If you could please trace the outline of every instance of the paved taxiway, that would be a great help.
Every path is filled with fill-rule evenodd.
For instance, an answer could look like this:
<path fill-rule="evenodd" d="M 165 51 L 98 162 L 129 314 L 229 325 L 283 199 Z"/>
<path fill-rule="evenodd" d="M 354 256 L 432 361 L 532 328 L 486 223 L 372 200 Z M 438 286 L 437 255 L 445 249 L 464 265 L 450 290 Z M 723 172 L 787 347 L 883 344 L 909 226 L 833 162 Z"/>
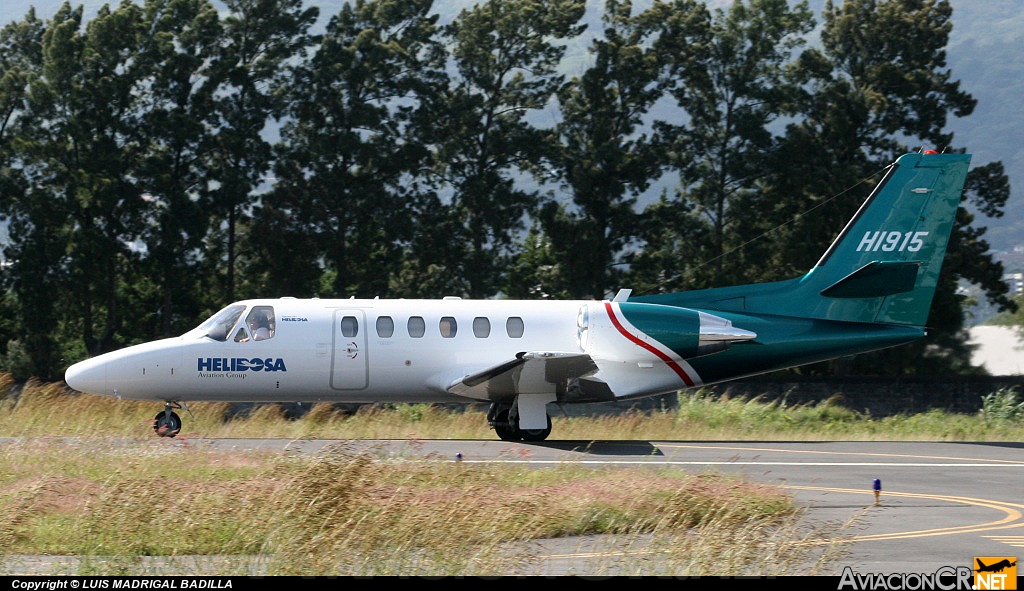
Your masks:
<path fill-rule="evenodd" d="M 849 441 L 803 442 L 751 441 L 549 441 L 538 443 L 516 443 L 493 440 L 343 440 L 221 439 L 180 438 L 160 442 L 169 446 L 316 454 L 338 449 L 371 454 L 384 459 L 403 460 L 429 458 L 470 463 L 501 463 L 548 467 L 568 463 L 595 466 L 662 465 L 695 472 L 710 471 L 726 472 L 784 487 L 806 511 L 806 520 L 825 525 L 846 541 L 844 555 L 813 574 L 835 576 L 849 566 L 855 573 L 934 573 L 942 567 L 970 567 L 975 556 L 1024 556 L 1024 443 L 853 442 Z M 541 555 L 547 566 L 541 574 L 588 574 L 598 562 L 607 568 L 609 560 L 629 560 L 628 556 L 600 547 L 600 540 L 544 540 L 530 550 Z M 873 487 L 876 478 L 881 485 L 877 503 Z M 124 439 L 125 446 L 141 444 Z"/>
<path fill-rule="evenodd" d="M 847 552 L 826 575 L 840 575 L 846 565 L 858 573 L 933 573 L 941 567 L 971 566 L 975 556 L 1024 556 L 1024 443 L 855 442 L 851 441 L 803 442 L 750 441 L 549 441 L 534 444 L 479 440 L 365 440 L 353 441 L 285 440 L 193 440 L 189 444 L 222 448 L 284 450 L 314 454 L 338 446 L 396 458 L 434 457 L 453 461 L 526 464 L 540 467 L 570 463 L 595 466 L 657 464 L 693 471 L 723 471 L 785 487 L 807 511 L 807 519 L 834 525 L 848 543 Z M 877 505 L 873 488 L 876 478 L 881 486 Z"/>

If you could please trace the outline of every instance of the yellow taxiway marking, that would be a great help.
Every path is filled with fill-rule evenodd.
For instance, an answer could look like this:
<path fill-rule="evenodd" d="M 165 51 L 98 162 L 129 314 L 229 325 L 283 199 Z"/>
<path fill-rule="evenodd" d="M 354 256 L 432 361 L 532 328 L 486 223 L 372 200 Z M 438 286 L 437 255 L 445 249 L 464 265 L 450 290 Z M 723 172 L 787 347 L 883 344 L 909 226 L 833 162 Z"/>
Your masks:
<path fill-rule="evenodd" d="M 993 509 L 1004 513 L 1003 518 L 983 523 L 929 529 L 844 537 L 831 540 L 823 540 L 809 543 L 823 544 L 840 542 L 849 543 L 868 541 L 886 540 L 983 532 L 1024 527 L 1024 504 L 956 496 L 888 491 L 884 496 L 891 497 L 918 498 L 949 502 Z M 873 495 L 873 492 L 854 489 L 802 486 L 794 485 L 782 485 L 782 488 L 796 490 L 830 492 L 853 494 Z M 998 539 L 990 535 L 990 539 Z M 1018 537 L 1023 541 L 1024 537 Z"/>
<path fill-rule="evenodd" d="M 1024 527 L 1024 505 L 1020 504 L 957 496 L 895 492 L 889 491 L 884 495 L 908 498 L 918 498 L 956 503 L 993 509 L 1004 513 L 1002 518 L 987 522 L 977 524 L 911 531 L 894 532 L 883 534 L 844 536 L 828 539 L 804 541 L 798 545 L 816 545 L 847 544 L 860 542 L 961 534 Z M 656 553 L 650 550 L 636 549 L 638 550 L 615 550 L 584 552 L 559 555 L 549 555 L 548 558 L 620 556 Z M 843 493 L 872 496 L 873 492 L 854 489 L 785 485 L 781 488 L 798 490 Z M 1024 536 L 984 536 L 990 539 L 1018 547 L 1024 547 Z"/>

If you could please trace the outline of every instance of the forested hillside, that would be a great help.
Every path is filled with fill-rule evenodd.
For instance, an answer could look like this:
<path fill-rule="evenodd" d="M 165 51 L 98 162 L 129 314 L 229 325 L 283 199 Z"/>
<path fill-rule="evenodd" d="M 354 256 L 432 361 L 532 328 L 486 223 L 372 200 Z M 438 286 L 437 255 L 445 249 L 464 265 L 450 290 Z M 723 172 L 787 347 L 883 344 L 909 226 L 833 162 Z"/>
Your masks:
<path fill-rule="evenodd" d="M 903 152 L 932 147 L 974 153 L 965 206 L 953 234 L 925 344 L 813 368 L 808 371 L 890 373 L 971 372 L 958 284 L 976 284 L 993 306 L 1008 305 L 1002 267 L 992 256 L 986 227 L 1008 209 L 1007 153 L 969 124 L 977 114 L 991 115 L 947 51 L 976 42 L 951 36 L 961 21 L 954 4 L 921 0 L 852 0 L 815 6 L 776 0 L 648 3 L 512 0 L 436 5 L 426 0 L 374 0 L 315 4 L 298 0 L 150 0 L 95 7 L 70 4 L 13 16 L 0 34 L 0 208 L 9 226 L 0 307 L 0 367 L 21 377 L 58 378 L 70 362 L 135 342 L 180 333 L 231 300 L 256 296 L 601 298 L 623 286 L 639 294 L 788 278 L 809 270 L 891 161 Z M 988 57 L 963 67 L 992 73 Z M 1003 72 L 1004 87 L 1019 82 Z"/>
<path fill-rule="evenodd" d="M 999 160 L 1003 163 L 1013 191 L 1003 217 L 979 220 L 989 229 L 986 236 L 997 257 L 1024 243 L 1024 207 L 1019 194 L 1024 186 L 1024 150 L 1019 139 L 1024 136 L 1024 118 L 1020 112 L 1019 103 L 1024 91 L 1024 3 L 1014 0 L 949 0 L 953 10 L 953 26 L 947 46 L 947 62 L 955 77 L 978 102 L 974 112 L 967 118 L 949 118 L 948 128 L 955 133 L 959 143 L 970 147 L 977 159 L 987 162 Z M 0 24 L 20 20 L 32 5 L 41 18 L 54 14 L 64 0 L 7 0 L 0 4 Z M 578 73 L 576 62 L 587 61 L 585 42 L 578 41 L 570 45 L 561 69 L 571 75 Z M 321 10 L 317 26 L 321 27 L 346 4 L 346 0 L 319 0 L 306 3 Z M 476 3 L 470 0 L 437 0 L 433 9 L 449 21 L 460 10 Z M 603 10 L 601 0 L 588 0 L 585 20 L 594 31 Z M 80 0 L 72 5 L 82 4 L 89 18 L 104 4 L 118 4 L 101 0 Z M 808 7 L 819 17 L 826 0 L 809 0 Z M 663 185 L 671 183 L 674 177 L 649 190 L 646 199 L 654 199 Z M 1024 270 L 1016 258 L 1007 263 L 1010 271 Z M 706 3 L 712 7 L 723 7 L 732 0 L 712 0 Z M 650 0 L 638 0 L 633 3 L 636 8 L 650 5 Z"/>

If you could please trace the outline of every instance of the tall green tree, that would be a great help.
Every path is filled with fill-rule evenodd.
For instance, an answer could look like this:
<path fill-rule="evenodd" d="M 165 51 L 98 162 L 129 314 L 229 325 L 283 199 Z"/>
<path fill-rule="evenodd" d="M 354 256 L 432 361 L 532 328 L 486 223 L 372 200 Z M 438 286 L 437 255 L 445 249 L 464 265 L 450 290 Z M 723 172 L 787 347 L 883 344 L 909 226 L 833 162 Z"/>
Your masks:
<path fill-rule="evenodd" d="M 16 151 L 13 147 L 13 138 L 17 132 L 19 118 L 24 114 L 26 107 L 26 96 L 30 82 L 38 77 L 42 62 L 42 50 L 41 39 L 45 29 L 44 23 L 36 17 L 35 9 L 31 8 L 22 21 L 9 23 L 0 30 L 0 166 L 7 172 L 6 168 L 16 156 Z"/>
<path fill-rule="evenodd" d="M 55 332 L 59 320 L 55 303 L 46 293 L 61 278 L 60 265 L 63 255 L 63 233 L 52 225 L 61 223 L 60 215 L 50 215 L 49 202 L 37 200 L 31 195 L 26 156 L 20 147 L 27 132 L 32 130 L 28 109 L 29 87 L 42 75 L 42 38 L 46 29 L 45 23 L 36 17 L 34 9 L 30 9 L 23 20 L 5 25 L 0 31 L 0 216 L 8 225 L 9 238 L 3 249 L 3 265 L 0 269 L 0 286 L 4 294 L 0 307 L 0 351 L 3 355 L 1 369 L 22 379 L 35 375 L 48 375 L 59 355 Z M 36 264 L 53 264 L 40 272 Z M 31 324 L 45 328 L 40 333 Z M 28 318 L 36 319 L 33 323 L 24 322 Z M 45 217 L 35 223 L 30 220 Z"/>
<path fill-rule="evenodd" d="M 762 278 L 762 255 L 745 243 L 760 230 L 761 206 L 756 200 L 759 179 L 765 172 L 775 144 L 772 127 L 785 113 L 795 89 L 785 73 L 815 22 L 806 2 L 790 3 L 785 0 L 738 0 L 715 10 L 701 23 L 701 11 L 685 1 L 676 2 L 673 12 L 684 11 L 665 21 L 667 30 L 658 46 L 676 83 L 669 91 L 683 113 L 682 123 L 659 121 L 656 126 L 668 142 L 672 169 L 680 174 L 679 198 L 689 203 L 710 230 L 701 252 L 709 263 L 691 278 L 699 282 L 702 274 L 707 284 L 690 287 L 743 283 Z M 696 21 L 690 28 L 706 27 L 705 34 L 670 34 L 681 25 Z"/>
<path fill-rule="evenodd" d="M 525 119 L 529 111 L 544 108 L 564 80 L 557 67 L 565 51 L 565 43 L 584 31 L 579 23 L 586 9 L 583 0 L 489 0 L 462 11 L 444 31 L 454 63 L 454 83 L 433 103 L 437 172 L 443 194 L 449 194 L 452 223 L 445 225 L 449 250 L 445 265 L 456 266 L 468 285 L 465 295 L 472 297 L 491 297 L 500 290 L 510 251 L 527 214 L 537 201 L 537 191 L 524 188 L 517 182 L 540 156 L 542 133 Z"/>
<path fill-rule="evenodd" d="M 778 222 L 790 222 L 775 251 L 779 260 L 788 260 L 795 270 L 806 271 L 878 180 L 878 173 L 902 153 L 924 147 L 947 150 L 955 149 L 952 133 L 945 131 L 948 116 L 968 116 L 977 104 L 947 69 L 945 50 L 953 24 L 952 7 L 946 0 L 847 0 L 841 4 L 825 3 L 821 49 L 806 52 L 791 73 L 806 89 L 797 106 L 800 118 L 791 124 L 769 170 L 780 171 L 764 182 L 763 200 L 787 205 L 764 210 Z M 1000 264 L 992 259 L 980 228 L 972 228 L 973 217 L 961 207 L 929 319 L 929 339 L 882 355 L 861 356 L 830 365 L 829 371 L 896 373 L 955 371 L 970 368 L 963 321 L 962 299 L 955 293 L 960 280 L 984 285 L 988 298 L 1002 307 L 1009 306 Z M 1001 164 L 973 163 L 965 192 L 977 209 L 991 216 L 999 216 L 1010 192 Z"/>
<path fill-rule="evenodd" d="M 540 227 L 536 221 L 520 242 L 520 249 L 509 268 L 506 287 L 504 293 L 511 299 L 567 299 L 572 297 L 572 265 L 560 251 L 556 251 L 551 238 Z"/>
<path fill-rule="evenodd" d="M 156 311 L 146 329 L 147 339 L 178 334 L 194 325 L 204 311 L 200 298 L 203 274 L 199 271 L 203 242 L 210 223 L 209 195 L 205 183 L 215 136 L 209 132 L 214 103 L 214 83 L 208 68 L 222 39 L 216 8 L 206 0 L 148 0 L 144 6 L 148 33 L 139 51 L 139 60 L 147 63 L 151 71 L 149 81 L 140 97 L 141 118 L 146 131 L 143 148 L 137 160 L 137 178 L 143 194 L 146 222 L 138 239 L 145 248 L 146 263 L 141 270 L 153 292 L 148 294 L 138 287 L 137 296 L 148 301 L 147 309 Z"/>
<path fill-rule="evenodd" d="M 676 291 L 703 286 L 704 266 L 700 262 L 715 259 L 708 219 L 698 214 L 695 204 L 681 197 L 678 187 L 674 192 L 663 189 L 658 200 L 646 206 L 638 219 L 636 234 L 638 246 L 626 255 L 629 266 L 627 285 L 637 294 Z M 650 8 L 659 30 L 654 38 L 653 49 L 658 57 L 666 82 L 661 89 L 663 93 L 661 103 L 685 91 L 675 80 L 683 72 L 698 80 L 712 45 L 711 30 L 711 15 L 705 3 L 692 0 L 677 0 L 670 2 L 657 2 Z M 658 117 L 652 122 L 655 133 L 652 139 L 661 156 L 661 165 L 670 170 L 686 157 L 687 150 L 684 133 L 687 116 L 679 107 L 680 99 L 676 98 L 672 117 L 666 119 L 664 104 L 650 114 Z"/>
<path fill-rule="evenodd" d="M 666 293 L 691 289 L 703 285 L 707 275 L 705 267 L 717 258 L 712 249 L 711 225 L 696 212 L 693 204 L 664 192 L 657 201 L 648 205 L 639 217 L 637 235 L 642 245 L 628 256 L 629 268 L 628 279 L 625 284 L 637 294 Z"/>
<path fill-rule="evenodd" d="M 12 253 L 24 291 L 18 300 L 36 302 L 25 328 L 39 343 L 32 347 L 39 378 L 57 375 L 63 364 L 50 340 L 64 340 L 73 331 L 89 353 L 105 351 L 131 340 L 135 328 L 125 321 L 134 314 L 126 287 L 135 285 L 139 253 L 130 248 L 142 224 L 141 202 L 133 168 L 143 132 L 137 105 L 147 66 L 138 59 L 137 49 L 143 42 L 145 30 L 141 7 L 126 0 L 114 9 L 104 5 L 87 25 L 82 27 L 82 10 L 65 3 L 46 25 L 41 41 L 42 68 L 30 87 L 24 128 L 19 142 L 28 184 L 11 217 Z"/>
<path fill-rule="evenodd" d="M 422 107 L 419 97 L 443 80 L 444 52 L 439 40 L 430 0 L 356 0 L 332 18 L 311 61 L 296 70 L 291 90 L 290 121 L 284 126 L 275 173 L 277 187 L 264 198 L 255 222 L 262 229 L 251 236 L 269 282 L 288 287 L 290 295 L 318 293 L 320 274 L 326 270 L 328 281 L 322 288 L 331 296 L 388 296 L 393 276 L 401 267 L 402 247 L 411 240 L 423 191 L 414 180 L 429 153 L 424 145 L 411 139 L 408 128 L 416 110 Z M 290 249 L 302 254 L 298 261 L 281 256 Z"/>
<path fill-rule="evenodd" d="M 571 208 L 557 202 L 547 202 L 540 215 L 544 231 L 565 275 L 562 279 L 570 297 L 601 299 L 620 285 L 624 252 L 636 236 L 636 199 L 660 173 L 663 165 L 662 151 L 643 130 L 645 116 L 662 95 L 664 84 L 663 68 L 652 39 L 661 24 L 661 11 L 654 8 L 634 16 L 631 1 L 609 0 L 604 4 L 604 33 L 592 42 L 590 49 L 594 62 L 583 74 L 569 81 L 557 93 L 561 117 L 552 134 L 549 162 L 572 198 Z"/>
<path fill-rule="evenodd" d="M 236 299 L 240 230 L 251 216 L 272 161 L 272 145 L 265 133 L 270 123 L 284 115 L 284 90 L 288 85 L 289 62 L 303 58 L 312 41 L 309 31 L 319 14 L 319 8 L 305 8 L 302 0 L 225 0 L 227 15 L 221 19 L 221 45 L 210 67 L 212 81 L 216 88 L 212 129 L 216 138 L 207 178 L 213 210 L 217 215 L 210 233 L 205 255 L 206 271 L 220 280 L 214 292 L 222 302 Z M 263 287 L 252 285 L 250 295 L 256 295 Z"/>

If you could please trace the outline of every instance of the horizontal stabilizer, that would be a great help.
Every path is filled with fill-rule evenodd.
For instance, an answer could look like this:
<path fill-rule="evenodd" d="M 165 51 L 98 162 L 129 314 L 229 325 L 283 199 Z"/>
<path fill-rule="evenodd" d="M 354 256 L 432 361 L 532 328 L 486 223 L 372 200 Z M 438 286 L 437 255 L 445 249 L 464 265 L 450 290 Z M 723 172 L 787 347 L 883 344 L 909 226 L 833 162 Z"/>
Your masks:
<path fill-rule="evenodd" d="M 523 352 L 517 354 L 515 358 L 466 376 L 455 381 L 446 388 L 448 392 L 458 395 L 481 400 L 493 400 L 508 399 L 518 394 L 554 391 L 556 384 L 564 384 L 567 380 L 587 376 L 596 372 L 598 368 L 589 354 L 573 352 Z"/>
<path fill-rule="evenodd" d="M 860 268 L 821 291 L 822 296 L 834 298 L 864 298 L 881 297 L 908 292 L 914 289 L 921 261 L 873 261 Z"/>

